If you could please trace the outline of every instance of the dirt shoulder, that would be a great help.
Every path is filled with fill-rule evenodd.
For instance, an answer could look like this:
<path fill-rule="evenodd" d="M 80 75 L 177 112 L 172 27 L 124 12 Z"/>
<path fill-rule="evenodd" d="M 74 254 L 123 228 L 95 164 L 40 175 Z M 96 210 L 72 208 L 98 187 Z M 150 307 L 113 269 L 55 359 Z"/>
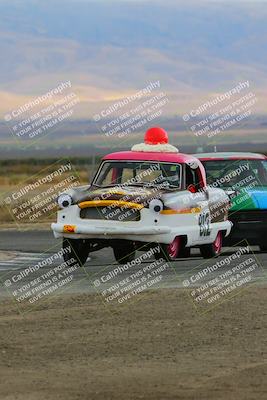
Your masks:
<path fill-rule="evenodd" d="M 136 399 L 154 400 L 183 399 L 251 399 L 263 400 L 267 398 L 267 375 L 266 354 L 267 334 L 266 287 L 254 287 L 247 290 L 241 295 L 223 304 L 204 316 L 197 313 L 184 290 L 164 290 L 149 293 L 143 299 L 128 307 L 111 312 L 98 296 L 83 295 L 58 297 L 25 316 L 19 315 L 13 303 L 6 301 L 1 301 L 0 318 L 0 386 L 1 400 L 19 400 L 90 399 L 94 400 L 107 399 L 121 400 Z"/>
<path fill-rule="evenodd" d="M 17 252 L 5 251 L 1 251 L 0 249 L 0 260 L 3 261 L 7 261 L 15 259 L 17 256 Z"/>
<path fill-rule="evenodd" d="M 42 231 L 50 231 L 51 229 L 51 222 L 30 224 L 24 223 L 23 222 L 23 227 L 19 226 L 15 223 L 14 222 L 10 223 L 1 223 L 1 230 L 12 231 L 37 231 L 35 230 Z"/>

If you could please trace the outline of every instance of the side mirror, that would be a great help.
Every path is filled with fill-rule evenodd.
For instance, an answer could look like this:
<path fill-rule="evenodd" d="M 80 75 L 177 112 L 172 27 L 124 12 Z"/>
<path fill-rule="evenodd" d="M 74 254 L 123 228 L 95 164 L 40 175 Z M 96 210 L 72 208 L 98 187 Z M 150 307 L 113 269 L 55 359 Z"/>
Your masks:
<path fill-rule="evenodd" d="M 187 188 L 187 190 L 191 192 L 192 193 L 196 193 L 197 191 L 197 189 L 195 185 L 194 184 L 190 184 Z"/>

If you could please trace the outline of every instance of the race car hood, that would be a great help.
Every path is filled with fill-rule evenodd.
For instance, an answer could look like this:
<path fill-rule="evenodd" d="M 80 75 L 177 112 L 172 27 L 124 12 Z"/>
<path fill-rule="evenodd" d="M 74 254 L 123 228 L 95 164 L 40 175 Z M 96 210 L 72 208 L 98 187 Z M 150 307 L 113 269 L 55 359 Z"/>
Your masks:
<path fill-rule="evenodd" d="M 130 202 L 147 205 L 151 199 L 156 198 L 161 199 L 164 195 L 164 191 L 153 187 L 149 188 L 145 187 L 129 186 L 123 188 L 117 187 L 98 188 L 94 187 L 86 186 L 73 189 L 68 192 L 71 196 L 73 200 L 73 204 L 78 204 L 82 202 L 89 201 L 101 201 L 110 200 L 119 201 Z"/>
<path fill-rule="evenodd" d="M 245 189 L 241 190 L 238 194 L 231 199 L 231 205 L 232 203 L 231 211 L 246 210 L 253 210 L 257 209 L 259 210 L 263 209 L 267 210 L 267 187 L 259 187 L 261 188 Z"/>

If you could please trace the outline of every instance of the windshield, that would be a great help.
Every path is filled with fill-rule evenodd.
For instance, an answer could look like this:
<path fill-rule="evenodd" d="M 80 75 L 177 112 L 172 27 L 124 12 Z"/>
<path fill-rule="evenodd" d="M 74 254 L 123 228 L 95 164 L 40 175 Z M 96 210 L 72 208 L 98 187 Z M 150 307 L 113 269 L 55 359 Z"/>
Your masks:
<path fill-rule="evenodd" d="M 154 162 L 138 161 L 104 161 L 101 166 L 92 184 L 101 187 L 124 185 L 125 186 L 129 185 L 136 186 L 161 186 L 165 188 L 181 188 L 181 173 L 182 169 L 180 164 Z"/>
<path fill-rule="evenodd" d="M 231 188 L 235 189 L 248 187 L 259 186 L 267 186 L 267 160 L 216 160 L 212 161 L 201 161 L 205 167 L 207 176 L 207 181 L 209 185 L 214 187 Z"/>

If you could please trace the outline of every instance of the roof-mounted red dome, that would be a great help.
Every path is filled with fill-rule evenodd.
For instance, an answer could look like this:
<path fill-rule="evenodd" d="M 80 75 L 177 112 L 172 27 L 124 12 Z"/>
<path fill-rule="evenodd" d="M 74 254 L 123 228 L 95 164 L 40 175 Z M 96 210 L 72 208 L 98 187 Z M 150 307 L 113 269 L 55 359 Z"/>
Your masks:
<path fill-rule="evenodd" d="M 168 142 L 168 136 L 167 132 L 163 129 L 159 127 L 153 127 L 149 129 L 148 129 L 145 135 L 144 142 L 145 140 L 145 144 L 153 145 L 162 144 L 167 144 Z"/>
<path fill-rule="evenodd" d="M 177 148 L 168 143 L 168 136 L 167 132 L 163 129 L 159 127 L 153 127 L 149 129 L 148 129 L 145 135 L 144 142 L 144 143 L 137 144 L 132 147 L 132 151 L 137 152 L 155 152 L 160 153 L 158 152 L 165 153 L 178 153 L 179 151 Z"/>

